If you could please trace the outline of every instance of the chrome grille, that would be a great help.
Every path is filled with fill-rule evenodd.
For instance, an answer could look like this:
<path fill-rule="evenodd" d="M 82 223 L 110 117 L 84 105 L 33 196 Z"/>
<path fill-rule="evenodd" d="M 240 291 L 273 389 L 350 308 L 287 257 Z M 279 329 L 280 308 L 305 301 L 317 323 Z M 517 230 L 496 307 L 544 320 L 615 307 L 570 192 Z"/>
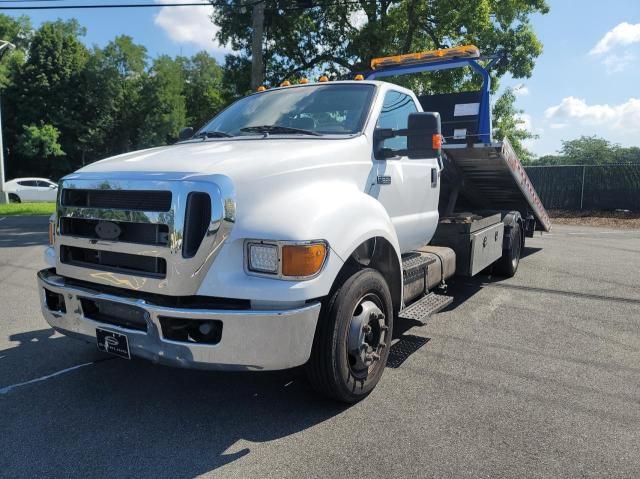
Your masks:
<path fill-rule="evenodd" d="M 171 209 L 171 191 L 155 191 L 151 190 L 143 191 L 112 190 L 102 189 L 95 190 L 83 189 L 66 189 L 62 191 L 61 202 L 63 206 L 97 208 L 142 211 L 165 212 Z"/>
<path fill-rule="evenodd" d="M 232 184 L 226 176 L 214 175 L 210 182 L 178 181 L 145 181 L 81 179 L 63 180 L 57 214 L 56 236 L 57 270 L 60 275 L 96 283 L 168 295 L 194 295 L 234 223 L 235 199 Z M 104 231 L 110 231 L 114 235 L 106 236 Z M 162 202 L 169 198 L 168 206 Z"/>
<path fill-rule="evenodd" d="M 163 246 L 168 246 L 169 242 L 169 233 L 168 225 L 164 224 L 140 223 L 117 221 L 111 221 L 121 230 L 117 240 L 124 242 Z M 101 239 L 97 230 L 102 220 L 79 218 L 61 218 L 59 223 L 61 236 L 72 236 L 97 240 Z"/>

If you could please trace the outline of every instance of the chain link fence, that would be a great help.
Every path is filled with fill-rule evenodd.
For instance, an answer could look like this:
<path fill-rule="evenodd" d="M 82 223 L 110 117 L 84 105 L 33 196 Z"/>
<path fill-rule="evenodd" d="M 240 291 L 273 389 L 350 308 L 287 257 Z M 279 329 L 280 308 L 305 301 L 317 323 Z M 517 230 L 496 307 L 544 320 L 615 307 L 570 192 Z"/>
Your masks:
<path fill-rule="evenodd" d="M 529 166 L 525 168 L 545 208 L 550 209 L 585 210 L 613 210 L 617 209 L 640 210 L 640 164 L 611 164 L 613 165 Z"/>

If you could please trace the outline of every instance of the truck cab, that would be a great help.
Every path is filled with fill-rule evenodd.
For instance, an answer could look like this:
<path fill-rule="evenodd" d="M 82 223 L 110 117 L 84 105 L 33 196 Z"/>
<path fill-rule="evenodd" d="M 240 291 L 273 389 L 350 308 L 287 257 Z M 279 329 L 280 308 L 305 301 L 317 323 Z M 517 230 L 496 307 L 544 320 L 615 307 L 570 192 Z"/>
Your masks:
<path fill-rule="evenodd" d="M 234 103 L 195 133 L 187 130 L 175 145 L 128 153 L 93 163 L 62 179 L 45 257 L 51 267 L 38 273 L 43 314 L 50 325 L 61 333 L 96 344 L 100 350 L 127 358 L 138 356 L 163 364 L 191 368 L 238 370 L 274 370 L 304 365 L 312 386 L 325 395 L 348 403 L 362 399 L 375 387 L 383 372 L 392 342 L 394 321 L 405 316 L 421 320 L 450 303 L 452 298 L 436 293 L 457 270 L 468 275 L 499 261 L 507 274 L 514 274 L 527 227 L 525 211 L 502 209 L 469 213 L 457 211 L 451 196 L 463 197 L 467 187 L 459 185 L 453 175 L 446 189 L 441 187 L 446 169 L 459 170 L 442 148 L 440 112 L 426 112 L 412 91 L 379 80 L 355 80 L 296 85 L 257 92 Z"/>

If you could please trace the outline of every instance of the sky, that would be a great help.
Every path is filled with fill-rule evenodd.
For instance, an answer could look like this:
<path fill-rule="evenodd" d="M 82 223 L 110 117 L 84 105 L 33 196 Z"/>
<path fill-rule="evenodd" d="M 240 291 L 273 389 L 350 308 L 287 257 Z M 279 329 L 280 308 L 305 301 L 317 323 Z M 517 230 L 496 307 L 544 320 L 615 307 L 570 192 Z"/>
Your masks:
<path fill-rule="evenodd" d="M 552 154 L 560 149 L 562 140 L 569 140 L 584 135 L 597 135 L 624 146 L 640 146 L 640 0 L 549 0 L 550 12 L 546 15 L 535 15 L 532 20 L 535 31 L 544 45 L 543 54 L 538 58 L 531 79 L 502 78 L 501 91 L 508 86 L 516 89 L 518 108 L 523 110 L 523 126 L 538 135 L 538 139 L 528 140 L 526 146 L 537 155 Z M 145 46 L 152 57 L 160 55 L 190 55 L 205 49 L 221 62 L 228 49 L 212 40 L 217 29 L 210 21 L 211 7 L 156 8 L 128 9 L 4 12 L 12 15 L 29 14 L 35 27 L 46 20 L 76 18 L 87 28 L 86 44 L 103 46 L 117 35 L 126 34 Z M 154 0 L 158 3 L 192 2 L 195 0 Z M 115 0 L 97 0 L 92 3 L 104 3 Z"/>

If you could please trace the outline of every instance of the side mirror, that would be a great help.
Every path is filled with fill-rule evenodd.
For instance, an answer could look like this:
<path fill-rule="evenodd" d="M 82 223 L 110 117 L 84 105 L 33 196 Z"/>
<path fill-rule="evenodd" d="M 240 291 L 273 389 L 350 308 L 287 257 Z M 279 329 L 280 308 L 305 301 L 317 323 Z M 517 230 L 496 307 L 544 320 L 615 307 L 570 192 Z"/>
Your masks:
<path fill-rule="evenodd" d="M 179 141 L 182 141 L 190 139 L 193 136 L 194 132 L 194 128 L 192 127 L 186 127 L 182 129 L 181 129 L 178 136 Z"/>
<path fill-rule="evenodd" d="M 438 112 L 418 112 L 409 114 L 408 120 L 407 137 L 407 156 L 412 159 L 431 158 L 440 157 L 442 140 L 441 131 L 441 120 Z"/>

